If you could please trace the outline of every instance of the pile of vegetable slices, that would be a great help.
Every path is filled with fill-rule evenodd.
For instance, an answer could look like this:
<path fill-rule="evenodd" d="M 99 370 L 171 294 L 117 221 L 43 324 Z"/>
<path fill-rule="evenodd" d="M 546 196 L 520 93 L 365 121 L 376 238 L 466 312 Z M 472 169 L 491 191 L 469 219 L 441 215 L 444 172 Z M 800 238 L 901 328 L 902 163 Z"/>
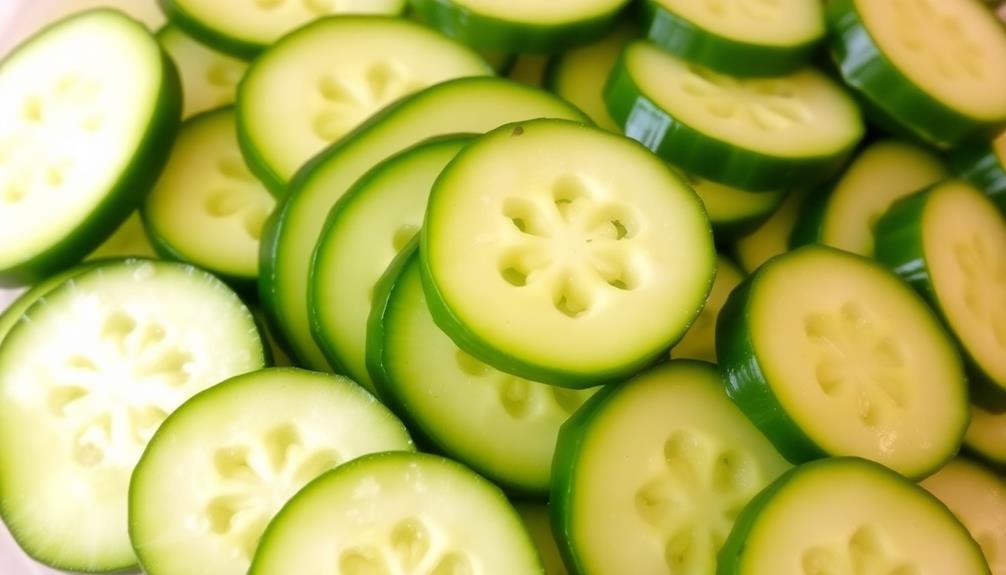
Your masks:
<path fill-rule="evenodd" d="M 1006 29 L 989 5 L 973 0 L 344 0 L 160 0 L 168 24 L 154 32 L 119 9 L 83 10 L 43 28 L 0 60 L 0 285 L 28 289 L 0 315 L 0 518 L 28 557 L 59 570 L 96 573 L 140 570 L 151 575 L 558 575 L 1006 575 L 1006 204 Z"/>

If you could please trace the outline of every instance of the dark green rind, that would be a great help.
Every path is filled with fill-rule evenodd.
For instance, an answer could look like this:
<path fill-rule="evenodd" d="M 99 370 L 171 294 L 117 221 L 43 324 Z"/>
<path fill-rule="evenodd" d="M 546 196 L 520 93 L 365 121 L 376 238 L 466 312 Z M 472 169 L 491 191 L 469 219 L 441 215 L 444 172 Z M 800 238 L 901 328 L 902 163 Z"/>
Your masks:
<path fill-rule="evenodd" d="M 374 288 L 372 305 L 368 320 L 366 347 L 366 359 L 367 367 L 378 396 L 384 401 L 397 413 L 411 420 L 408 411 L 393 392 L 393 388 L 384 362 L 386 334 L 385 325 L 393 295 L 404 272 L 417 254 L 419 240 L 417 235 L 398 254 Z M 410 428 L 422 432 L 418 426 L 410 425 Z M 427 444 L 429 438 L 423 434 Z"/>
<path fill-rule="evenodd" d="M 506 20 L 482 14 L 456 4 L 451 0 L 410 0 L 409 4 L 422 20 L 450 37 L 480 50 L 493 50 L 514 53 L 547 54 L 590 43 L 603 38 L 615 24 L 621 11 L 628 5 L 628 0 L 619 0 L 610 12 L 583 19 L 562 24 L 548 25 Z"/>
<path fill-rule="evenodd" d="M 947 160 L 953 172 L 976 187 L 980 189 L 994 201 L 1002 212 L 1006 213 L 1006 170 L 990 142 L 969 142 L 954 150 L 947 156 Z"/>
<path fill-rule="evenodd" d="M 180 5 L 178 0 L 157 0 L 160 8 L 170 21 L 188 35 L 211 48 L 240 59 L 249 60 L 255 57 L 265 49 L 270 44 L 262 44 L 233 36 L 209 26 L 197 18 Z"/>
<path fill-rule="evenodd" d="M 801 204 L 796 223 L 790 234 L 788 245 L 791 250 L 807 245 L 822 243 L 824 221 L 830 201 L 832 190 L 820 190 L 816 193 L 809 194 Z"/>
<path fill-rule="evenodd" d="M 647 38 L 657 46 L 688 61 L 695 62 L 718 72 L 738 76 L 770 76 L 787 74 L 807 65 L 814 56 L 816 48 L 824 36 L 800 44 L 786 46 L 751 43 L 734 40 L 703 28 L 652 0 L 644 0 L 642 4 Z"/>
<path fill-rule="evenodd" d="M 149 123 L 130 161 L 104 198 L 78 226 L 59 241 L 41 253 L 12 267 L 0 270 L 0 287 L 15 287 L 36 283 L 53 274 L 64 270 L 78 263 L 102 244 L 137 208 L 157 180 L 167 161 L 181 121 L 182 105 L 181 81 L 174 62 L 151 34 L 149 39 L 155 44 L 161 59 L 161 86 Z M 36 41 L 45 41 L 47 35 L 81 14 L 76 14 L 48 26 L 28 41 L 11 51 L 0 63 L 0 69 L 22 49 Z M 114 10 L 96 9 L 83 14 L 102 12 L 114 14 L 150 34 L 146 27 Z"/>

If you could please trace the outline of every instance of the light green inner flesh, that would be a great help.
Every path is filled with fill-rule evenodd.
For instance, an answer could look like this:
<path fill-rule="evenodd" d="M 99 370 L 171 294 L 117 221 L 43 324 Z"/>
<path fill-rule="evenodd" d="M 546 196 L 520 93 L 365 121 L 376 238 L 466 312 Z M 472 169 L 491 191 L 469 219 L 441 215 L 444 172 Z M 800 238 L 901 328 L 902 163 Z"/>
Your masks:
<path fill-rule="evenodd" d="M 139 212 L 133 212 L 113 234 L 87 257 L 88 261 L 97 259 L 121 257 L 135 257 L 156 258 L 156 254 L 146 234 Z"/>
<path fill-rule="evenodd" d="M 824 16 L 821 2 L 814 0 L 655 0 L 655 4 L 687 20 L 700 29 L 736 42 L 785 47 L 810 43 L 822 37 L 825 32 Z"/>
<path fill-rule="evenodd" d="M 158 40 L 178 67 L 184 96 L 183 118 L 188 118 L 205 111 L 233 103 L 236 96 L 236 89 L 248 66 L 246 62 L 211 49 L 188 36 L 176 27 L 169 25 L 158 33 Z"/>
<path fill-rule="evenodd" d="M 723 256 L 717 256 L 717 274 L 710 294 L 702 311 L 683 338 L 674 347 L 671 351 L 671 356 L 675 358 L 700 360 L 715 363 L 717 359 L 715 343 L 716 325 L 719 313 L 731 292 L 739 285 L 744 278 L 744 274 L 731 262 Z"/>
<path fill-rule="evenodd" d="M 441 4 L 448 3 L 482 16 L 524 24 L 547 26 L 555 26 L 598 18 L 618 11 L 629 0 L 552 0 L 545 2 L 538 0 L 450 0 Z"/>
<path fill-rule="evenodd" d="M 692 175 L 679 172 L 685 178 L 702 200 L 713 226 L 742 222 L 746 220 L 766 215 L 774 210 L 779 206 L 786 194 L 784 190 L 769 192 L 755 193 L 728 186 Z"/>
<path fill-rule="evenodd" d="M 782 204 L 769 219 L 753 232 L 738 240 L 735 245 L 735 250 L 738 261 L 743 269 L 749 272 L 753 272 L 771 258 L 784 253 L 788 251 L 789 239 L 800 212 L 801 206 L 805 196 L 804 192 L 794 192 L 789 194 Z"/>

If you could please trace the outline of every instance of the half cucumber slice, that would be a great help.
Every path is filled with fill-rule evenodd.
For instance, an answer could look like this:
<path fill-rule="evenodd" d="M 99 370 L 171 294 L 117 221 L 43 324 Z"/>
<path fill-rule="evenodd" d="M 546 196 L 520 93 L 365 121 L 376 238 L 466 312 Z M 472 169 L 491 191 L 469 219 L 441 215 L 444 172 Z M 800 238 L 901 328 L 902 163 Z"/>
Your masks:
<path fill-rule="evenodd" d="M 205 111 L 234 103 L 236 96 L 236 89 L 249 64 L 245 61 L 219 52 L 202 44 L 189 36 L 173 25 L 168 25 L 157 32 L 157 39 L 176 65 L 179 71 L 183 93 L 183 118 L 188 118 Z"/>
<path fill-rule="evenodd" d="M 692 359 L 716 363 L 716 325 L 719 313 L 730 294 L 743 280 L 745 275 L 733 262 L 723 255 L 718 255 L 717 260 L 717 270 L 713 287 L 701 312 L 686 334 L 671 350 L 671 357 L 678 359 Z"/>
<path fill-rule="evenodd" d="M 952 168 L 959 176 L 985 192 L 997 205 L 1001 211 L 1006 212 L 1006 130 L 990 142 L 975 142 L 967 143 L 952 151 L 948 157 L 948 162 Z"/>

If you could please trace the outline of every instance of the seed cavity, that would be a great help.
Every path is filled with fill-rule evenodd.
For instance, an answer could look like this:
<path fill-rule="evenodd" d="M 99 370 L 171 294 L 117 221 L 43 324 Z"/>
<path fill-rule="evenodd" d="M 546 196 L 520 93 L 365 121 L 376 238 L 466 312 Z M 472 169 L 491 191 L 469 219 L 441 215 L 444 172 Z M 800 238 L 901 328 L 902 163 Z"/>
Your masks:
<path fill-rule="evenodd" d="M 555 309 L 570 319 L 576 319 L 587 313 L 591 309 L 593 295 L 590 289 L 584 286 L 579 278 L 574 275 L 568 275 L 558 283 L 558 289 L 554 292 L 553 301 Z"/>
<path fill-rule="evenodd" d="M 407 67 L 393 60 L 381 60 L 373 63 L 354 77 L 344 72 L 321 76 L 316 86 L 323 102 L 312 122 L 312 129 L 319 138 L 331 142 L 340 138 L 373 113 L 395 100 L 426 87 L 424 83 L 409 76 Z M 316 0 L 319 6 L 332 6 L 331 0 Z M 324 13 L 331 8 L 323 8 Z"/>
<path fill-rule="evenodd" d="M 805 575 L 832 575 L 837 573 L 907 575 L 920 575 L 921 570 L 909 560 L 901 560 L 898 556 L 904 554 L 897 552 L 877 527 L 869 525 L 860 525 L 844 543 L 817 546 L 807 549 L 802 555 L 802 568 Z"/>
<path fill-rule="evenodd" d="M 500 386 L 500 401 L 507 413 L 514 419 L 524 419 L 532 410 L 536 402 L 536 394 L 532 388 L 532 384 L 526 380 L 515 377 L 508 377 Z"/>

